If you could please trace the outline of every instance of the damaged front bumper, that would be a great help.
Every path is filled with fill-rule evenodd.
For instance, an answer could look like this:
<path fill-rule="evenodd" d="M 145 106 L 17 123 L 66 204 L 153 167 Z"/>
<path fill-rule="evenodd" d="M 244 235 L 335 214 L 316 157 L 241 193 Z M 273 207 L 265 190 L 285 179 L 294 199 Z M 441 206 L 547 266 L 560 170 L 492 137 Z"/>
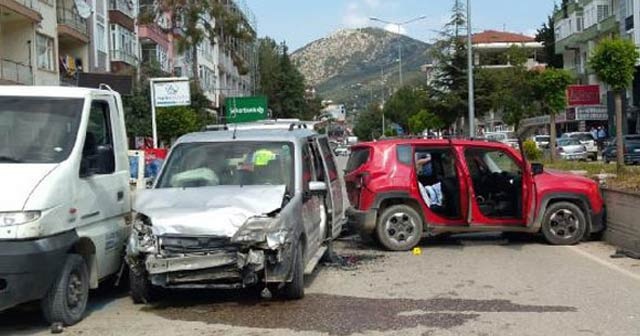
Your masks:
<path fill-rule="evenodd" d="M 194 241 L 204 241 L 209 242 L 218 238 L 189 237 L 181 238 L 170 237 L 171 242 L 189 246 L 189 248 L 181 249 L 174 246 L 166 246 L 162 244 L 163 237 L 159 237 L 158 253 L 140 253 L 136 257 L 128 256 L 129 263 L 136 271 L 144 271 L 153 285 L 168 288 L 219 288 L 226 289 L 251 287 L 263 282 L 282 282 L 288 279 L 292 255 L 291 244 L 283 244 L 273 248 L 233 244 L 227 238 L 215 248 L 207 249 L 204 242 L 202 247 L 194 245 Z"/>

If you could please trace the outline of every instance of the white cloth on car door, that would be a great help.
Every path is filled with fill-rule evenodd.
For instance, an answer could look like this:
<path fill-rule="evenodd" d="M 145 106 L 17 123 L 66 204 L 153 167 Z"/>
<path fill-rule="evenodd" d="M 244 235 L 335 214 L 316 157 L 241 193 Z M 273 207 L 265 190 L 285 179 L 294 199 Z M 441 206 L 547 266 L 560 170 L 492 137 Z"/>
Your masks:
<path fill-rule="evenodd" d="M 443 198 L 441 184 L 440 182 L 430 186 L 424 186 L 420 183 L 418 183 L 420 190 L 421 195 L 424 201 L 428 207 L 437 206 L 442 206 L 443 202 Z"/>

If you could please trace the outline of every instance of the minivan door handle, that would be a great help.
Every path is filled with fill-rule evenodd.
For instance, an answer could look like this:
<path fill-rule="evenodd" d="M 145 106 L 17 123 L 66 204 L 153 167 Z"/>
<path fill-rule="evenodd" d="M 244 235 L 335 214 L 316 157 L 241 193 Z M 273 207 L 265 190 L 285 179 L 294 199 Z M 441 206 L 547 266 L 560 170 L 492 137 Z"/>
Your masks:
<path fill-rule="evenodd" d="M 118 191 L 117 194 L 117 201 L 122 201 L 124 197 L 124 191 Z"/>

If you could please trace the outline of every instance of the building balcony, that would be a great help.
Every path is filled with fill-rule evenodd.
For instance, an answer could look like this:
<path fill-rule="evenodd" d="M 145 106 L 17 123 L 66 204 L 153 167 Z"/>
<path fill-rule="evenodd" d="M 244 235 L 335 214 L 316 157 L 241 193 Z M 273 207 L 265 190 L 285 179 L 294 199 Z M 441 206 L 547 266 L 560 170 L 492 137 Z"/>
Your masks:
<path fill-rule="evenodd" d="M 151 40 L 156 44 L 160 45 L 168 49 L 170 44 L 170 41 L 167 34 L 163 32 L 161 28 L 157 24 L 153 23 L 152 24 L 140 25 L 138 33 L 141 41 L 147 40 Z"/>
<path fill-rule="evenodd" d="M 133 54 L 123 50 L 111 50 L 110 52 L 110 56 L 111 62 L 120 62 L 125 63 L 132 66 L 137 66 L 138 64 L 138 60 L 137 56 Z"/>
<path fill-rule="evenodd" d="M 109 10 L 114 11 L 118 11 L 133 19 L 136 15 L 135 5 L 135 1 L 131 0 L 110 0 L 109 3 Z"/>
<path fill-rule="evenodd" d="M 74 7 L 60 0 L 57 3 L 57 11 L 58 35 L 64 40 L 68 39 L 85 44 L 89 42 L 87 20 L 82 18 Z"/>
<path fill-rule="evenodd" d="M 37 5 L 39 4 L 38 0 L 0 0 L 0 8 L 4 10 L 2 10 L 4 16 L 15 16 L 26 19 L 33 22 L 41 22 L 43 18 L 38 9 Z M 0 21 L 8 18 L 5 17 L 0 19 Z"/>
<path fill-rule="evenodd" d="M 12 84 L 33 85 L 33 71 L 31 66 L 9 60 L 3 58 L 0 63 L 0 83 L 5 84 Z"/>

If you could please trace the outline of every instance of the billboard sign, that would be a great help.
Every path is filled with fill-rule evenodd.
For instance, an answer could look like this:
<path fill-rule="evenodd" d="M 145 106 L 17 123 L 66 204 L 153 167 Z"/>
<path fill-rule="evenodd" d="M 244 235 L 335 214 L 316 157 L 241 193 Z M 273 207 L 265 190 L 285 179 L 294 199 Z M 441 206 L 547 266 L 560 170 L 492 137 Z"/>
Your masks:
<path fill-rule="evenodd" d="M 191 100 L 189 82 L 187 81 L 168 81 L 164 82 L 157 82 L 153 83 L 155 106 L 158 107 L 185 106 L 191 105 Z"/>
<path fill-rule="evenodd" d="M 567 97 L 569 106 L 594 105 L 599 105 L 601 102 L 600 91 L 600 87 L 597 85 L 572 85 L 567 88 Z"/>
<path fill-rule="evenodd" d="M 225 114 L 227 123 L 237 123 L 257 121 L 263 120 L 268 118 L 267 98 L 264 96 L 251 96 L 249 97 L 230 97 L 225 99 Z"/>

